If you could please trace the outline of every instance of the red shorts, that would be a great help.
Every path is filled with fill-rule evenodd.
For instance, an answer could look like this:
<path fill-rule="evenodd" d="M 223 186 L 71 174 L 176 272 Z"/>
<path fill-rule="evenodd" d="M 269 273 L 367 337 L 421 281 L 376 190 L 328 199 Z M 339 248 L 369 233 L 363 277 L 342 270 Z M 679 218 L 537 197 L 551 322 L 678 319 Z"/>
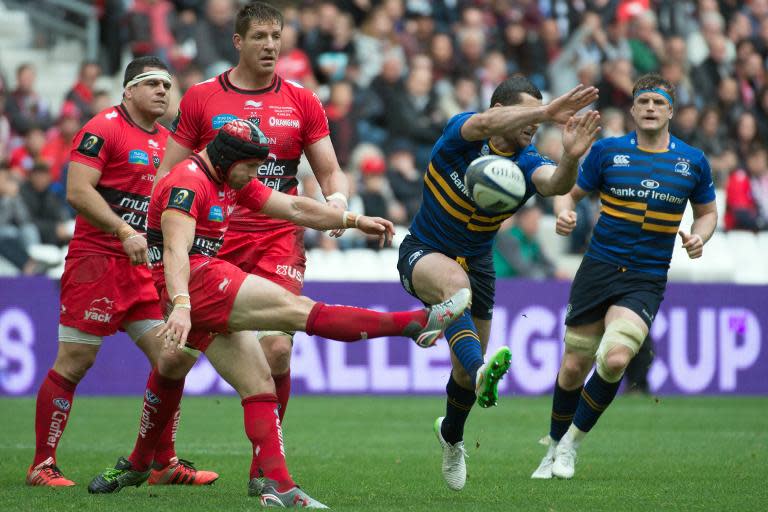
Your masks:
<path fill-rule="evenodd" d="M 304 227 L 290 225 L 285 228 L 267 232 L 244 232 L 228 231 L 218 257 L 235 265 L 245 272 L 259 276 L 277 284 L 296 295 L 300 295 L 303 284 L 306 261 L 304 247 Z"/>
<path fill-rule="evenodd" d="M 188 336 L 186 346 L 204 352 L 217 334 L 228 333 L 228 320 L 238 292 L 247 274 L 231 264 L 213 257 L 209 262 L 191 272 L 188 288 L 192 307 L 191 312 L 192 328 Z M 158 289 L 161 301 L 170 311 L 170 298 L 164 283 Z"/>
<path fill-rule="evenodd" d="M 162 320 L 163 316 L 158 297 L 150 271 L 145 265 L 135 266 L 130 264 L 128 258 L 102 255 L 67 258 L 61 281 L 61 298 L 60 321 L 61 325 L 72 327 L 89 334 L 97 336 L 105 336 L 112 335 L 128 323 L 140 320 Z"/>

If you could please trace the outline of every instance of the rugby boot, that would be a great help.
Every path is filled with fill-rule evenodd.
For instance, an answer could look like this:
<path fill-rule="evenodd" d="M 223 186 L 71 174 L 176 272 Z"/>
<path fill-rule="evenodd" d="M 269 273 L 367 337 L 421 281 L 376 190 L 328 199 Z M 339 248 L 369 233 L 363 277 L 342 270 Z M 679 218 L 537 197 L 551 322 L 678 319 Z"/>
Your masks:
<path fill-rule="evenodd" d="M 29 468 L 26 480 L 26 484 L 32 486 L 67 487 L 76 485 L 75 482 L 65 478 L 58 467 L 57 467 L 53 458 L 51 456 L 36 466 Z"/>
<path fill-rule="evenodd" d="M 328 509 L 327 506 L 314 499 L 297 486 L 281 493 L 277 491 L 278 483 L 272 479 L 264 478 L 254 478 L 249 481 L 248 488 L 248 495 L 252 497 L 258 497 L 260 504 L 264 507 L 293 508 L 303 508 Z"/>
<path fill-rule="evenodd" d="M 477 402 L 481 407 L 486 408 L 497 405 L 498 399 L 498 383 L 509 369 L 511 362 L 511 352 L 509 348 L 505 347 L 500 347 L 492 357 L 480 367 L 477 372 L 476 383 L 476 390 Z"/>
<path fill-rule="evenodd" d="M 435 305 L 430 306 L 427 310 L 428 316 L 426 325 L 421 326 L 414 322 L 410 323 L 406 328 L 402 335 L 412 338 L 420 347 L 425 348 L 433 346 L 441 335 L 444 329 L 461 316 L 466 308 L 471 304 L 471 291 L 466 288 L 462 288 L 447 300 Z"/>
<path fill-rule="evenodd" d="M 220 476 L 216 473 L 211 471 L 201 470 L 197 470 L 192 462 L 177 457 L 173 457 L 167 466 L 157 468 L 153 467 L 148 480 L 148 485 L 209 485 L 214 483 Z"/>
<path fill-rule="evenodd" d="M 533 479 L 553 479 L 552 467 L 554 463 L 556 450 L 558 443 L 548 435 L 547 435 L 538 442 L 548 447 L 546 454 L 542 459 L 539 465 L 530 477 Z"/>
<path fill-rule="evenodd" d="M 466 481 L 466 464 L 465 460 L 467 456 L 463 440 L 452 445 L 444 439 L 441 432 L 441 427 L 444 417 L 438 417 L 433 424 L 434 431 L 443 452 L 442 463 L 442 475 L 448 487 L 453 490 L 458 491 L 464 488 Z"/>
<path fill-rule="evenodd" d="M 566 434 L 557 446 L 554 461 L 552 467 L 552 472 L 553 476 L 564 479 L 569 479 L 573 477 L 575 473 L 575 465 L 577 457 L 577 447 L 572 441 L 568 439 Z"/>
<path fill-rule="evenodd" d="M 91 481 L 88 487 L 88 492 L 94 494 L 117 493 L 124 487 L 133 486 L 138 487 L 147 480 L 150 474 L 150 470 L 143 471 L 138 471 L 134 470 L 131 462 L 120 456 L 114 468 L 108 468 Z"/>

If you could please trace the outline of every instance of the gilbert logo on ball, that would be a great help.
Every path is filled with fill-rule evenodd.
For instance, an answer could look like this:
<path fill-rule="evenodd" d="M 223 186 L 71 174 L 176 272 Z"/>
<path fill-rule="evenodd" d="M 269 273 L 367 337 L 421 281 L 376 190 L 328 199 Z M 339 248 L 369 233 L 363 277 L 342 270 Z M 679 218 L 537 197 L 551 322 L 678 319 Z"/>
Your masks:
<path fill-rule="evenodd" d="M 508 212 L 518 207 L 525 197 L 526 189 L 526 183 L 523 173 L 516 163 L 507 158 L 495 155 L 489 155 L 477 158 L 469 165 L 465 174 L 465 184 L 470 197 L 478 208 L 487 211 L 497 213 Z"/>

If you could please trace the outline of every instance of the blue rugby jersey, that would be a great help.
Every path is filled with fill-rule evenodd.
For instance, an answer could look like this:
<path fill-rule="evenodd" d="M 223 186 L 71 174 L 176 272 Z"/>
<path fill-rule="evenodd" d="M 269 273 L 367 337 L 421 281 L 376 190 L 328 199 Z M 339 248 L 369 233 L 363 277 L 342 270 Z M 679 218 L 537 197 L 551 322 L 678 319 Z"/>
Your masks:
<path fill-rule="evenodd" d="M 688 200 L 697 205 L 714 201 L 715 195 L 710 166 L 703 152 L 672 136 L 666 150 L 656 152 L 637 148 L 636 132 L 620 137 L 603 139 L 595 143 L 583 164 L 576 184 L 587 192 L 600 191 L 601 212 L 586 255 L 601 261 L 634 270 L 666 276 L 680 223 Z"/>
<path fill-rule="evenodd" d="M 462 138 L 460 131 L 462 126 L 475 112 L 465 112 L 451 118 L 432 150 L 429 165 L 424 179 L 423 202 L 410 227 L 410 232 L 423 242 L 448 255 L 455 256 L 474 256 L 486 253 L 491 248 L 494 237 L 502 222 L 513 214 L 517 209 L 501 214 L 486 212 L 476 207 L 468 195 L 464 182 L 464 175 L 469 164 L 478 157 L 492 154 L 507 157 L 517 164 L 525 176 L 526 192 L 521 205 L 537 192 L 531 178 L 534 171 L 542 165 L 556 165 L 554 162 L 540 155 L 533 144 L 516 153 L 503 153 L 495 149 L 488 140 L 467 141 Z"/>

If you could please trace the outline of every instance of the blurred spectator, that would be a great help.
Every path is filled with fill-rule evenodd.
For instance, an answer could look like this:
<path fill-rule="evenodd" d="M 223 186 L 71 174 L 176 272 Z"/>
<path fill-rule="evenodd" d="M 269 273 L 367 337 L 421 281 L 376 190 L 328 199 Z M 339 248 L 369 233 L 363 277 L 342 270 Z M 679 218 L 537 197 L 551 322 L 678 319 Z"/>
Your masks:
<path fill-rule="evenodd" d="M 502 53 L 498 51 L 491 51 L 483 58 L 483 65 L 478 72 L 478 76 L 480 83 L 480 104 L 484 105 L 488 105 L 497 86 L 508 77 L 506 61 Z"/>
<path fill-rule="evenodd" d="M 601 121 L 602 129 L 600 133 L 600 138 L 617 137 L 621 137 L 627 133 L 625 112 L 616 108 L 607 108 L 601 111 Z"/>
<path fill-rule="evenodd" d="M 72 141 L 79 130 L 81 126 L 81 116 L 79 110 L 73 102 L 66 101 L 62 107 L 56 126 L 50 130 L 45 143 L 41 150 L 40 155 L 41 159 L 48 163 L 50 167 L 51 179 L 55 182 L 59 181 L 62 175 L 64 168 L 69 162 Z"/>
<path fill-rule="evenodd" d="M 24 135 L 24 142 L 11 153 L 9 161 L 9 166 L 12 172 L 20 178 L 24 180 L 36 164 L 42 160 L 42 150 L 46 142 L 45 131 L 39 126 L 33 125 L 29 125 Z"/>
<path fill-rule="evenodd" d="M 698 126 L 699 116 L 699 112 L 694 104 L 677 106 L 677 111 L 671 122 L 671 132 L 680 139 L 689 144 L 692 142 L 695 133 Z"/>
<path fill-rule="evenodd" d="M 537 205 L 528 203 L 503 223 L 494 241 L 493 258 L 497 278 L 521 277 L 537 279 L 541 279 L 557 277 L 562 278 L 567 277 L 562 272 L 558 271 L 551 259 L 545 254 L 537 237 L 542 211 Z"/>
<path fill-rule="evenodd" d="M 717 93 L 717 100 L 716 104 L 721 114 L 724 128 L 728 129 L 736 124 L 737 120 L 745 110 L 744 106 L 741 102 L 739 96 L 738 83 L 734 77 L 726 77 L 721 80 Z M 709 98 L 709 102 L 713 101 Z"/>
<path fill-rule="evenodd" d="M 436 23 L 432 15 L 432 10 L 428 2 L 424 2 L 420 4 L 412 2 L 413 7 L 408 10 L 408 19 L 405 25 L 405 29 L 399 38 L 407 57 L 420 53 L 426 53 L 430 51 L 431 43 L 432 39 L 435 34 Z"/>
<path fill-rule="evenodd" d="M 688 77 L 682 64 L 674 60 L 664 60 L 661 65 L 660 71 L 660 75 L 669 82 L 674 87 L 675 93 L 675 101 L 679 104 L 685 104 L 694 103 L 696 99 L 695 91 Z"/>
<path fill-rule="evenodd" d="M 714 35 L 709 43 L 709 55 L 696 67 L 691 71 L 691 78 L 693 87 L 697 94 L 706 101 L 707 99 L 715 97 L 719 85 L 721 80 L 731 75 L 733 70 L 731 63 L 726 56 L 726 48 L 725 37 L 720 35 Z"/>
<path fill-rule="evenodd" d="M 79 120 L 83 124 L 89 120 L 97 112 L 93 110 L 94 87 L 96 81 L 101 74 L 101 67 L 96 62 L 86 61 L 81 64 L 77 82 L 69 91 L 65 97 L 66 101 L 71 102 L 78 110 L 80 116 Z"/>
<path fill-rule="evenodd" d="M 173 28 L 176 21 L 176 12 L 173 4 L 168 0 L 133 0 L 133 4 L 128 13 L 125 23 L 127 27 L 129 44 L 134 57 L 153 55 L 159 56 L 163 60 L 170 63 L 175 54 L 176 40 L 173 33 Z"/>
<path fill-rule="evenodd" d="M 423 171 L 416 167 L 415 158 L 412 145 L 406 139 L 397 139 L 388 146 L 388 166 L 387 177 L 395 198 L 404 206 L 406 219 L 404 223 L 409 224 L 420 207 L 422 196 L 422 187 Z"/>
<path fill-rule="evenodd" d="M 604 31 L 601 24 L 595 27 L 592 38 L 597 45 L 601 52 L 604 60 L 615 60 L 622 59 L 631 61 L 632 57 L 632 51 L 627 38 L 627 24 L 614 18 L 608 24 Z"/>
<path fill-rule="evenodd" d="M 19 195 L 19 188 L 16 181 L 8 170 L 0 167 L 0 256 L 8 260 L 24 274 L 29 275 L 42 273 L 45 269 L 42 265 L 30 258 L 27 250 L 29 246 L 39 243 L 39 234 L 36 227 L 31 221 L 29 213 Z"/>
<path fill-rule="evenodd" d="M 298 30 L 293 25 L 285 24 L 282 31 L 280 55 L 276 67 L 276 73 L 286 79 L 294 81 L 303 85 L 311 89 L 316 89 L 317 83 L 312 68 L 312 64 L 306 52 L 297 46 L 298 42 Z M 182 83 L 182 88 L 186 89 L 193 84 Z"/>
<path fill-rule="evenodd" d="M 549 65 L 548 71 L 550 86 L 550 91 L 553 96 L 559 96 L 576 86 L 579 82 L 578 71 L 586 66 L 599 64 L 601 57 L 601 51 L 592 38 L 594 32 L 598 29 L 601 22 L 598 15 L 590 12 L 585 15 L 583 22 L 567 41 L 561 52 L 557 56 Z"/>
<path fill-rule="evenodd" d="M 456 70 L 458 74 L 465 75 L 476 75 L 477 71 L 481 68 L 486 51 L 486 37 L 483 30 L 476 28 L 466 28 L 459 31 L 457 35 L 458 46 L 457 47 L 457 57 Z"/>
<path fill-rule="evenodd" d="M 713 40 L 718 38 L 722 40 L 724 46 L 723 51 L 723 59 L 727 62 L 732 62 L 735 57 L 735 48 L 732 41 L 724 38 L 724 21 L 722 16 L 719 12 L 711 10 L 706 10 L 700 14 L 700 30 L 692 33 L 688 36 L 687 42 L 687 52 L 688 60 L 693 67 L 697 66 L 703 62 L 711 53 L 711 45 Z"/>
<path fill-rule="evenodd" d="M 193 63 L 188 66 L 180 73 L 178 75 L 180 93 L 183 95 L 190 87 L 205 80 L 205 76 L 199 66 Z"/>
<path fill-rule="evenodd" d="M 352 40 L 354 32 L 353 18 L 345 14 L 340 14 L 335 21 L 332 32 L 316 56 L 316 68 L 319 82 L 324 83 L 333 82 L 344 78 L 348 66 L 355 56 L 355 49 Z"/>
<path fill-rule="evenodd" d="M 756 99 L 754 110 L 762 140 L 768 140 L 768 86 L 764 86 L 759 92 Z M 0 132 L 2 129 L 0 126 Z"/>
<path fill-rule="evenodd" d="M 760 54 L 753 52 L 744 58 L 744 60 L 737 63 L 736 70 L 736 75 L 738 82 L 740 96 L 742 104 L 748 108 L 752 107 L 755 102 L 757 94 L 766 84 L 766 76 L 764 59 Z"/>
<path fill-rule="evenodd" d="M 394 34 L 392 22 L 383 7 L 377 7 L 371 11 L 360 30 L 355 35 L 354 40 L 356 61 L 360 64 L 360 72 L 358 84 L 363 87 L 368 86 L 375 76 L 379 74 L 381 70 L 384 56 L 391 52 L 396 52 L 405 63 L 405 55 Z"/>
<path fill-rule="evenodd" d="M 760 231 L 768 229 L 768 153 L 764 145 L 757 145 L 752 148 L 746 159 L 746 168 L 734 170 L 729 177 L 726 188 L 725 230 L 737 230 Z"/>
<path fill-rule="evenodd" d="M 368 216 L 375 216 L 387 218 L 396 224 L 404 224 L 406 220 L 405 208 L 392 198 L 392 193 L 388 190 L 387 181 L 385 176 L 386 168 L 386 163 L 382 155 L 370 155 L 362 159 L 360 163 L 361 185 L 358 193 L 362 201 L 364 214 Z M 372 249 L 378 249 L 378 238 L 371 237 L 366 239 L 366 246 Z"/>
<path fill-rule="evenodd" d="M 445 119 L 449 119 L 455 115 L 464 112 L 476 112 L 482 109 L 478 92 L 478 86 L 476 80 L 471 77 L 457 77 L 448 91 L 439 98 L 439 109 L 441 114 Z"/>
<path fill-rule="evenodd" d="M 34 67 L 27 62 L 18 66 L 16 75 L 17 81 L 16 87 L 7 97 L 5 109 L 10 121 L 12 131 L 17 134 L 27 132 L 31 125 L 37 125 L 47 130 L 51 123 L 51 116 L 49 104 L 44 98 L 40 97 L 35 90 L 36 72 Z"/>
<path fill-rule="evenodd" d="M 693 145 L 702 150 L 709 160 L 713 171 L 713 177 L 717 185 L 721 185 L 725 181 L 723 178 L 723 170 L 727 174 L 733 167 L 737 163 L 729 157 L 732 153 L 728 151 L 731 145 L 727 136 L 727 131 L 721 120 L 719 109 L 711 106 L 706 108 L 702 111 L 698 125 L 692 141 Z"/>
<path fill-rule="evenodd" d="M 195 30 L 196 55 L 195 61 L 203 70 L 206 77 L 211 77 L 219 74 L 236 63 L 238 59 L 238 53 L 232 42 L 234 19 L 236 11 L 234 0 L 207 0 L 205 11 L 205 16 L 198 20 Z"/>
<path fill-rule="evenodd" d="M 94 92 L 94 96 L 93 100 L 92 107 L 95 113 L 94 115 L 108 108 L 112 107 L 115 103 L 108 92 L 104 90 L 98 90 Z"/>
<path fill-rule="evenodd" d="M 37 228 L 40 234 L 41 243 L 61 246 L 66 244 L 71 240 L 74 230 L 71 213 L 63 199 L 55 193 L 51 186 L 52 180 L 48 165 L 44 163 L 38 163 L 32 170 L 27 181 L 21 186 L 20 195 L 30 215 L 31 220 Z"/>
<path fill-rule="evenodd" d="M 503 52 L 510 65 L 510 73 L 521 73 L 526 75 L 541 89 L 546 88 L 546 68 L 547 58 L 542 45 L 538 44 L 535 32 L 528 32 L 521 21 L 507 24 L 504 30 Z"/>
<path fill-rule="evenodd" d="M 437 99 L 432 90 L 432 79 L 431 70 L 420 68 L 412 71 L 405 81 L 405 90 L 391 98 L 391 102 L 387 107 L 387 130 L 391 137 L 406 137 L 415 144 L 415 153 L 418 168 L 425 168 L 429 160 L 432 145 L 440 137 L 445 120 L 437 108 Z"/>
<path fill-rule="evenodd" d="M 11 133 L 11 125 L 8 117 L 5 111 L 6 97 L 4 94 L 0 93 L 0 162 L 6 162 L 9 156 L 12 131 Z"/>
<path fill-rule="evenodd" d="M 743 166 L 746 161 L 747 156 L 755 145 L 760 142 L 760 138 L 755 115 L 749 111 L 745 111 L 740 115 L 734 128 L 735 147 L 737 155 L 739 159 L 739 165 Z"/>
<path fill-rule="evenodd" d="M 357 118 L 353 108 L 354 100 L 354 89 L 352 84 L 346 81 L 340 81 L 331 85 L 329 101 L 325 108 L 329 123 L 330 137 L 336 151 L 338 162 L 342 168 L 346 168 L 350 161 L 351 150 L 357 145 Z"/>
<path fill-rule="evenodd" d="M 604 109 L 610 107 L 625 111 L 631 106 L 633 101 L 632 92 L 634 83 L 633 68 L 630 60 L 624 59 L 606 61 L 603 65 L 602 80 L 598 85 L 600 93 L 597 103 L 597 108 L 602 111 Z"/>
<path fill-rule="evenodd" d="M 433 72 L 435 81 L 450 81 L 456 74 L 456 57 L 454 51 L 453 41 L 449 35 L 445 33 L 438 33 L 432 38 L 429 50 L 429 54 L 433 63 Z"/>
<path fill-rule="evenodd" d="M 629 39 L 629 44 L 632 51 L 632 60 L 634 68 L 638 75 L 655 71 L 659 69 L 659 59 L 663 56 L 664 50 L 664 42 L 663 38 L 657 29 L 657 24 L 656 15 L 651 10 L 647 10 L 634 17 L 631 23 L 631 36 Z"/>

